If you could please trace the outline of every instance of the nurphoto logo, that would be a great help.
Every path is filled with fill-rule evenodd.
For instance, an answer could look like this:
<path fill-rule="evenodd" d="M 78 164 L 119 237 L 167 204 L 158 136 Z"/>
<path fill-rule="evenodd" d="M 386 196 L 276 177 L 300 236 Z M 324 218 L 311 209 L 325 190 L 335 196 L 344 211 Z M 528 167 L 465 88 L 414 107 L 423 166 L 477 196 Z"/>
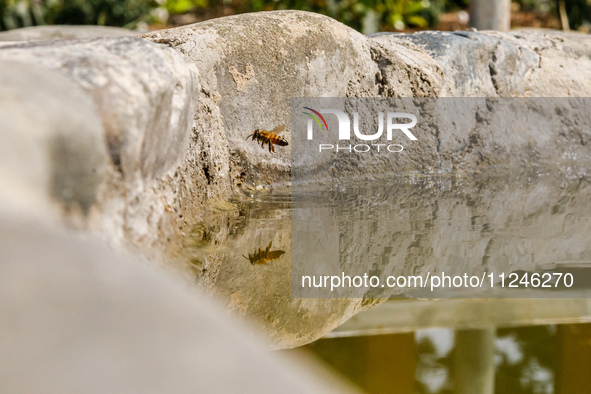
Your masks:
<path fill-rule="evenodd" d="M 353 132 L 356 139 L 363 141 L 375 141 L 381 138 L 384 132 L 384 118 L 386 125 L 386 137 L 387 141 L 391 141 L 395 132 L 400 131 L 411 141 L 417 141 L 417 137 L 409 130 L 417 125 L 417 118 L 414 114 L 406 113 L 388 112 L 385 117 L 383 112 L 378 113 L 378 130 L 372 134 L 365 134 L 360 131 L 359 124 L 359 112 L 353 112 Z M 302 113 L 309 117 L 307 124 L 307 140 L 314 140 L 314 124 L 317 124 L 321 132 L 329 132 L 328 125 L 325 118 L 322 114 L 331 114 L 336 116 L 338 123 L 338 137 L 339 141 L 351 141 L 351 123 L 350 116 L 343 111 L 335 109 L 320 109 L 320 112 L 309 107 L 302 107 L 306 111 Z M 342 145 L 336 144 L 322 143 L 318 145 L 319 152 L 327 151 L 342 152 L 354 152 L 361 153 L 368 152 L 372 150 L 393 152 L 394 153 L 401 152 L 405 149 L 401 144 L 391 144 L 379 143 L 369 144 L 365 143 L 352 145 Z M 397 123 L 402 119 L 410 119 L 410 122 L 402 123 Z"/>

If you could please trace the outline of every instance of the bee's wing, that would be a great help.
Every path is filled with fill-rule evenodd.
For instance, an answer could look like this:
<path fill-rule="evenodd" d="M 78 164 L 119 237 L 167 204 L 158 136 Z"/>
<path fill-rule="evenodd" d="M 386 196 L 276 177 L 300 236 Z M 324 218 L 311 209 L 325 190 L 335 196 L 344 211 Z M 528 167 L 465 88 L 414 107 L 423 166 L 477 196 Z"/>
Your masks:
<path fill-rule="evenodd" d="M 283 132 L 286 128 L 286 125 L 279 125 L 269 132 L 276 134 L 279 134 Z"/>
<path fill-rule="evenodd" d="M 267 254 L 267 258 L 268 260 L 272 260 L 280 258 L 284 253 L 285 255 L 285 251 L 281 250 L 275 250 L 273 251 L 272 251 Z"/>

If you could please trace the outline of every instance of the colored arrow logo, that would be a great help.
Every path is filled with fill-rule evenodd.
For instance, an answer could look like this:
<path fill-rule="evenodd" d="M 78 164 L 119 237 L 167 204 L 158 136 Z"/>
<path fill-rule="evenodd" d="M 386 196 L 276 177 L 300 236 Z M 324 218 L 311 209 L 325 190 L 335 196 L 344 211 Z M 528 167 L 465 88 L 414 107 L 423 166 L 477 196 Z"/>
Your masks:
<path fill-rule="evenodd" d="M 312 112 L 314 113 L 312 114 L 313 113 L 303 112 L 303 113 L 312 118 L 317 122 L 321 129 L 328 131 L 327 123 L 326 122 L 324 118 L 319 112 L 314 110 L 314 109 L 307 107 L 303 107 L 303 108 Z M 324 127 L 320 122 L 321 119 L 324 125 Z"/>

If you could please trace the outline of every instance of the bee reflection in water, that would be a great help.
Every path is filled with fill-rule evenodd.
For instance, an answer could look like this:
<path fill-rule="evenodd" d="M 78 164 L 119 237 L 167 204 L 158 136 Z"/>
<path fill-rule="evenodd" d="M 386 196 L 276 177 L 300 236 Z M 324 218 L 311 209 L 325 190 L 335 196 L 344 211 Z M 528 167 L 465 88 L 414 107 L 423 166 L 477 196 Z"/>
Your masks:
<path fill-rule="evenodd" d="M 255 249 L 254 253 L 247 256 L 242 255 L 245 259 L 249 260 L 252 265 L 261 264 L 267 264 L 268 261 L 279 259 L 286 252 L 282 250 L 276 250 L 272 251 L 270 250 L 272 246 L 272 240 L 264 251 L 261 248 Z"/>

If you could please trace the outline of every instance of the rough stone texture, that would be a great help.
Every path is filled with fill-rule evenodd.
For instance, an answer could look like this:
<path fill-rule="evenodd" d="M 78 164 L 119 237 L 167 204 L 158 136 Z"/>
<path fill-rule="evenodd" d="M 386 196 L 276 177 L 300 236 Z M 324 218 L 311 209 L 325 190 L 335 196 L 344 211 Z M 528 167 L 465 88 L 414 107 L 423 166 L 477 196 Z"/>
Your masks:
<path fill-rule="evenodd" d="M 589 37 L 575 34 L 537 32 L 489 33 L 421 33 L 413 35 L 390 34 L 371 37 L 364 36 L 327 17 L 309 13 L 288 11 L 241 15 L 148 34 L 143 38 L 118 38 L 11 45 L 0 47 L 0 58 L 32 63 L 59 71 L 88 92 L 102 120 L 112 165 L 98 203 L 91 208 L 98 212 L 90 227 L 105 237 L 137 249 L 154 260 L 190 265 L 200 284 L 226 299 L 229 308 L 242 315 L 253 316 L 279 347 L 297 346 L 322 336 L 350 316 L 375 304 L 373 300 L 291 300 L 285 260 L 267 267 L 237 265 L 247 263 L 242 257 L 228 255 L 235 244 L 247 249 L 264 248 L 271 237 L 276 245 L 290 238 L 289 226 L 276 228 L 266 221 L 253 221 L 251 226 L 242 226 L 244 201 L 235 197 L 250 187 L 290 180 L 290 148 L 278 147 L 275 155 L 244 139 L 256 128 L 270 129 L 289 122 L 289 98 L 307 96 L 371 97 L 432 96 L 586 96 L 589 89 Z M 417 152 L 414 164 L 423 169 L 436 168 L 435 150 Z M 447 139 L 458 146 L 469 145 L 469 135 L 451 133 Z M 465 161 L 469 170 L 478 158 L 478 150 L 488 149 L 489 144 L 477 145 Z M 185 253 L 188 247 L 198 249 L 197 255 Z M 283 135 L 291 142 L 290 128 Z"/>
<path fill-rule="evenodd" d="M 230 155 L 230 174 L 234 184 L 289 180 L 290 149 L 280 149 L 273 155 L 245 138 L 257 128 L 269 130 L 278 125 L 290 123 L 289 103 L 292 97 L 343 96 L 351 94 L 375 95 L 379 92 L 373 82 L 373 75 L 379 70 L 372 60 L 366 37 L 332 19 L 316 14 L 288 11 L 250 14 L 217 19 L 186 27 L 155 32 L 142 36 L 155 42 L 167 44 L 185 54 L 199 68 L 203 95 L 219 113 L 214 135 L 227 141 L 229 151 L 218 157 L 225 160 Z M 225 171 L 212 178 L 228 175 Z M 216 160 L 217 167 L 224 164 Z M 285 137 L 290 140 L 288 131 Z"/>
<path fill-rule="evenodd" d="M 223 159 L 230 154 L 229 172 L 233 185 L 238 187 L 245 183 L 264 183 L 288 180 L 291 150 L 278 148 L 276 155 L 263 151 L 253 142 L 243 140 L 256 128 L 272 129 L 276 124 L 289 124 L 289 100 L 293 97 L 448 97 L 585 96 L 590 89 L 589 36 L 574 33 L 523 31 L 509 33 L 487 32 L 423 32 L 415 34 L 379 34 L 373 37 L 366 37 L 325 16 L 294 11 L 284 11 L 234 16 L 183 27 L 146 34 L 145 38 L 168 45 L 186 54 L 200 71 L 203 92 L 212 96 L 210 102 L 219 112 L 218 125 L 224 129 L 216 131 L 215 138 L 226 138 L 229 149 L 216 157 Z M 438 168 L 432 163 L 420 163 L 422 157 L 431 157 L 431 152 L 422 151 L 413 158 L 423 168 Z M 557 69 L 567 67 L 556 79 Z M 286 140 L 291 141 L 289 129 L 285 133 Z M 217 175 L 225 176 L 224 169 Z"/>
<path fill-rule="evenodd" d="M 15 209 L 26 215 L 36 214 L 60 217 L 64 211 L 78 224 L 83 223 L 92 205 L 96 204 L 101 185 L 108 165 L 108 158 L 103 142 L 103 128 L 92 101 L 81 89 L 60 74 L 35 66 L 1 61 L 0 66 L 0 134 L 2 141 L 0 145 L 0 181 L 3 187 L 0 195 L 4 209 Z"/>
<path fill-rule="evenodd" d="M 405 151 L 394 154 L 374 149 L 362 154 L 344 154 L 335 150 L 318 152 L 318 143 L 346 146 L 350 144 L 338 140 L 338 133 L 324 133 L 310 141 L 306 140 L 306 116 L 295 117 L 291 126 L 300 131 L 292 145 L 292 183 L 313 180 L 342 179 L 353 176 L 370 176 L 389 173 L 392 177 L 407 175 L 439 175 L 443 174 L 466 175 L 483 172 L 487 175 L 507 175 L 534 167 L 563 171 L 565 175 L 586 177 L 591 175 L 588 158 L 591 139 L 591 115 L 587 109 L 591 101 L 584 97 L 562 98 L 478 98 L 474 97 L 416 98 L 379 99 L 311 98 L 294 101 L 295 109 L 308 105 L 314 108 L 341 108 L 360 113 L 360 129 L 368 131 L 378 129 L 376 111 L 391 112 L 400 111 L 415 114 L 419 121 L 413 131 L 418 140 L 412 142 L 401 133 L 394 133 L 392 143 L 402 144 Z M 328 119 L 329 129 L 336 128 L 336 116 Z"/>
<path fill-rule="evenodd" d="M 505 97 L 587 97 L 590 91 L 591 61 L 588 56 L 591 51 L 591 37 L 587 35 L 554 31 L 519 30 L 508 33 L 459 31 L 455 32 L 423 32 L 412 34 L 379 34 L 369 39 L 383 47 L 408 48 L 429 55 L 433 62 L 443 70 L 444 77 L 441 81 L 441 96 L 460 97 L 465 96 L 490 97 L 494 96 Z"/>
<path fill-rule="evenodd" d="M 510 41 L 484 33 L 460 31 L 452 33 L 446 32 L 423 32 L 415 34 L 383 34 L 372 37 L 373 41 L 385 47 L 409 47 L 423 52 L 431 57 L 431 62 L 435 62 L 442 69 L 444 76 L 440 82 L 440 96 L 460 97 L 465 96 L 523 96 L 527 85 L 527 77 L 531 70 L 539 65 L 539 57 L 535 52 L 522 48 Z"/>
<path fill-rule="evenodd" d="M 136 38 L 108 38 L 74 41 L 42 42 L 1 47 L 0 58 L 29 63 L 59 71 L 85 90 L 92 98 L 102 120 L 107 147 L 112 164 L 104 193 L 99 204 L 102 215 L 99 219 L 102 223 L 92 225 L 103 230 L 105 236 L 119 242 L 125 238 L 139 246 L 141 238 L 145 245 L 156 241 L 162 248 L 161 232 L 171 231 L 162 229 L 167 223 L 165 219 L 167 202 L 161 192 L 155 189 L 162 188 L 162 178 L 173 176 L 188 150 L 190 126 L 198 83 L 196 70 L 184 61 L 183 56 L 176 51 Z"/>
<path fill-rule="evenodd" d="M 226 315 L 219 306 L 206 300 L 176 277 L 142 261 L 122 257 L 103 245 L 83 239 L 78 235 L 56 230 L 45 224 L 3 214 L 0 221 L 0 351 L 0 378 L 3 392 L 83 393 L 195 393 L 333 393 L 353 392 L 312 360 L 302 359 L 300 363 L 284 356 L 263 351 L 265 344 L 242 323 Z"/>
<path fill-rule="evenodd" d="M 59 40 L 67 40 L 87 38 L 106 37 L 135 36 L 139 33 L 127 29 L 103 26 L 77 26 L 57 25 L 55 26 L 38 26 L 22 28 L 0 32 L 0 41 L 36 41 Z"/>
<path fill-rule="evenodd" d="M 61 71 L 91 94 L 103 119 L 109 152 L 113 163 L 128 181 L 150 181 L 175 168 L 186 153 L 188 142 L 188 130 L 194 105 L 193 100 L 197 87 L 195 70 L 186 64 L 178 53 L 147 42 L 138 38 L 117 38 L 47 43 L 43 42 L 1 48 L 0 57 L 14 61 L 35 63 L 41 66 Z"/>
<path fill-rule="evenodd" d="M 533 67 L 526 90 L 526 95 L 533 97 L 589 97 L 591 76 L 591 35 L 551 31 L 522 30 L 513 32 L 507 36 L 503 35 L 502 37 L 536 53 L 539 57 L 539 67 Z"/>

